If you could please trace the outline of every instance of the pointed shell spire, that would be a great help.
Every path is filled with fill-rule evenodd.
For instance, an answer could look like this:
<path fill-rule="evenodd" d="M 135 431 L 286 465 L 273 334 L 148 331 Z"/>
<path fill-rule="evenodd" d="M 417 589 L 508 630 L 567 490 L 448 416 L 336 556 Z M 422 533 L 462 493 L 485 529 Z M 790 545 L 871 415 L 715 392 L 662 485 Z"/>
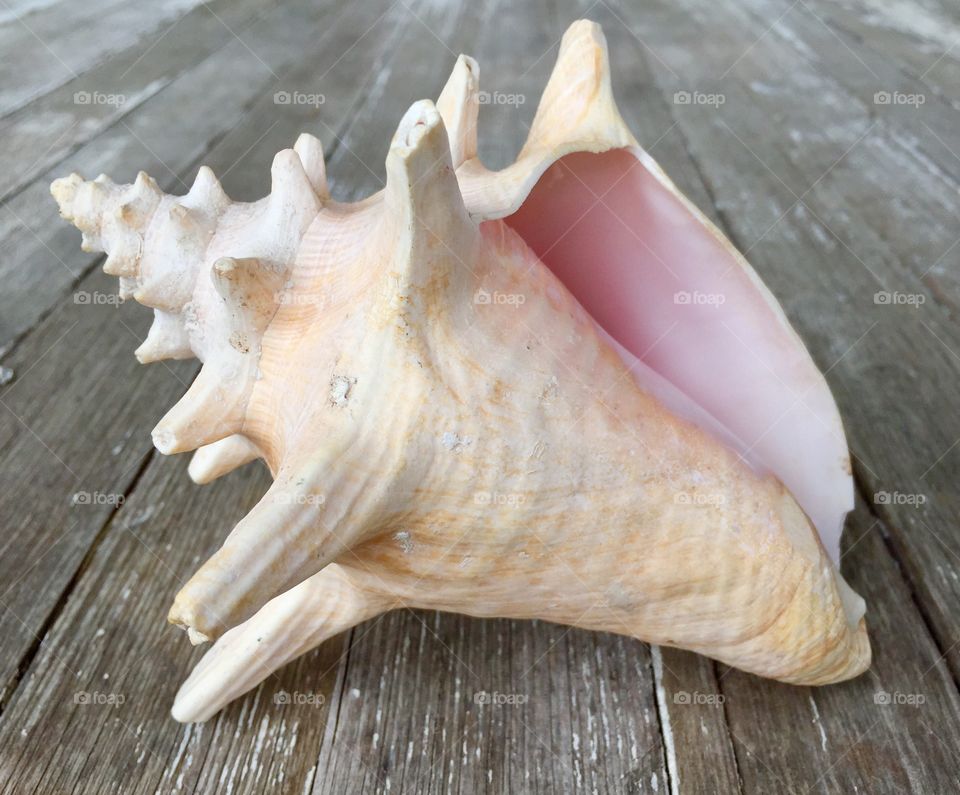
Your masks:
<path fill-rule="evenodd" d="M 230 204 L 230 199 L 213 170 L 207 166 L 200 166 L 189 192 L 184 199 L 193 207 L 204 208 L 213 215 L 220 215 Z"/>
<path fill-rule="evenodd" d="M 634 138 L 623 122 L 613 96 L 608 53 L 605 39 L 599 25 L 587 20 L 579 20 L 569 27 L 562 38 L 558 58 L 542 96 L 527 139 L 519 159 L 538 150 L 557 150 L 568 142 L 578 142 L 588 147 L 592 141 L 602 145 L 602 150 L 634 144 Z"/>
<path fill-rule="evenodd" d="M 479 66 L 473 58 L 465 55 L 460 55 L 448 80 L 436 103 L 437 109 L 444 121 L 449 139 L 452 163 L 455 168 L 477 156 L 477 129 L 479 109 Z"/>
<path fill-rule="evenodd" d="M 241 695 L 270 674 L 278 665 L 295 658 L 313 646 L 390 608 L 390 601 L 355 585 L 348 571 L 337 564 L 332 564 L 320 573 L 299 584 L 263 608 L 248 622 L 226 633 L 204 657 L 178 692 L 172 712 L 175 719 L 186 722 L 207 720 L 228 701 Z"/>
<path fill-rule="evenodd" d="M 386 160 L 387 182 L 384 195 L 388 226 L 395 241 L 394 267 L 398 268 L 401 293 L 428 290 L 431 285 L 451 285 L 469 275 L 469 266 L 464 260 L 475 244 L 479 231 L 465 208 L 451 160 L 451 151 L 445 127 L 438 109 L 427 99 L 413 104 L 402 119 L 395 134 Z"/>
<path fill-rule="evenodd" d="M 164 416 L 152 431 L 153 442 L 158 451 L 166 455 L 194 450 L 240 432 L 243 422 L 247 393 L 224 380 L 216 368 L 209 364 L 203 367 L 192 385 L 176 404 Z"/>
<path fill-rule="evenodd" d="M 323 198 L 316 190 L 298 153 L 291 148 L 280 152 L 275 156 L 271 169 L 271 191 L 267 201 L 266 215 L 263 222 L 265 237 L 261 242 L 274 259 L 286 261 L 294 256 L 301 237 L 316 216 L 323 204 Z M 309 158 L 312 168 L 316 169 L 316 163 Z"/>
<path fill-rule="evenodd" d="M 299 157 L 304 170 L 316 194 L 323 200 L 329 198 L 329 190 L 327 186 L 325 164 L 322 144 L 318 138 L 306 133 L 302 133 L 295 143 L 294 150 Z"/>

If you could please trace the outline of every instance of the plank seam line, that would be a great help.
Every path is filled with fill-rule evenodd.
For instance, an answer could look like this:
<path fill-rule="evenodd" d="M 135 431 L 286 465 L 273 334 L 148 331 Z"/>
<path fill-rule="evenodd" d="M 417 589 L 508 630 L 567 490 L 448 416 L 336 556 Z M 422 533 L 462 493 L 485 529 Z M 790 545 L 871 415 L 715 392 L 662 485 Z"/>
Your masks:
<path fill-rule="evenodd" d="M 724 701 L 719 706 L 723 716 L 723 724 L 727 734 L 727 738 L 729 742 L 734 763 L 734 768 L 737 776 L 738 786 L 738 792 L 742 795 L 744 792 L 744 781 L 741 766 L 741 761 L 737 751 L 737 745 L 732 728 L 730 724 L 730 718 Z M 710 667 L 716 682 L 718 693 L 725 696 L 723 686 L 723 676 L 719 674 L 719 664 L 716 660 L 710 659 L 711 666 Z"/>
<path fill-rule="evenodd" d="M 348 669 L 351 656 L 353 651 L 354 637 L 358 627 L 352 627 L 348 632 L 346 653 L 343 658 L 343 665 L 339 667 L 340 680 L 335 705 L 336 710 L 333 717 L 334 723 L 329 739 L 329 744 L 332 754 L 332 747 L 335 745 L 340 721 L 340 714 L 346 689 Z M 313 772 L 309 782 L 309 786 L 304 786 L 303 792 L 314 793 L 320 764 L 325 750 L 323 743 L 328 732 L 324 731 L 320 736 L 320 741 L 312 768 Z M 331 703 L 331 713 L 333 712 L 334 704 Z M 330 713 L 326 721 L 330 720 Z"/>
<path fill-rule="evenodd" d="M 950 649 L 945 646 L 945 642 L 924 602 L 915 580 L 911 573 L 911 568 L 901 556 L 891 532 L 895 527 L 894 521 L 881 515 L 872 501 L 859 465 L 855 463 L 853 468 L 855 486 L 867 507 L 868 512 L 880 526 L 880 534 L 886 549 L 897 569 L 930 638 L 940 657 L 930 670 L 942 661 L 945 665 L 956 691 L 960 696 L 960 682 L 957 671 L 948 653 Z M 895 533 L 898 538 L 903 534 L 897 529 Z"/>
<path fill-rule="evenodd" d="M 656 645 L 650 644 L 650 669 L 653 681 L 653 697 L 655 709 L 657 714 L 661 745 L 662 768 L 665 776 L 666 792 L 672 795 L 679 795 L 679 778 L 675 753 L 673 749 L 674 740 L 670 720 L 669 708 L 666 703 L 665 689 L 663 683 L 663 674 L 662 649 Z"/>
<path fill-rule="evenodd" d="M 62 614 L 72 593 L 87 570 L 112 525 L 122 505 L 115 505 L 96 533 L 83 557 L 48 614 L 35 633 L 34 642 L 30 644 L 18 662 L 16 671 L 4 688 L 3 700 L 0 704 L 0 718 L 2 716 L 33 663 L 47 634 Z M 132 494 L 150 462 L 156 453 L 152 445 L 129 482 L 122 490 L 125 495 Z"/>

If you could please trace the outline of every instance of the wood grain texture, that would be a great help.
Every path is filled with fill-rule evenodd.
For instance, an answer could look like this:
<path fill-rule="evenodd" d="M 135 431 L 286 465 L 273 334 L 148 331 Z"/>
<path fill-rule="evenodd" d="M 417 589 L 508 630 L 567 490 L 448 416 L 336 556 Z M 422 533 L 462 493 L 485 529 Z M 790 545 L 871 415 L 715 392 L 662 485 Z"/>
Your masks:
<path fill-rule="evenodd" d="M 8 113 L 75 77 L 137 41 L 150 36 L 156 38 L 167 32 L 199 0 L 163 0 L 145 5 L 129 0 L 94 0 L 88 3 L 62 3 L 34 6 L 12 15 L 0 25 L 0 52 L 9 53 L 17 68 L 6 68 L 0 77 L 0 114 Z"/>
<path fill-rule="evenodd" d="M 8 144 L 0 153 L 0 200 L 13 195 L 52 164 L 60 161 L 70 152 L 116 123 L 183 74 L 233 40 L 236 35 L 248 35 L 247 29 L 255 17 L 268 13 L 274 5 L 251 2 L 229 3 L 223 0 L 194 8 L 176 22 L 177 35 L 163 35 L 146 48 L 139 42 L 32 102 L 24 109 L 0 119 L 0 134 Z"/>
<path fill-rule="evenodd" d="M 13 377 L 0 387 L 0 549 L 0 792 L 40 792 L 948 792 L 960 786 L 960 633 L 954 608 L 960 595 L 957 476 L 960 469 L 960 418 L 954 406 L 960 375 L 960 227 L 960 138 L 957 133 L 960 13 L 945 2 L 765 0 L 631 4 L 604 0 L 355 3 L 279 2 L 52 3 L 27 1 L 0 6 L 0 47 L 24 64 L 0 81 L 0 233 L 7 255 L 0 260 L 0 363 Z M 435 97 L 459 51 L 480 60 L 482 89 L 524 96 L 520 106 L 488 105 L 480 116 L 481 154 L 491 166 L 504 166 L 518 151 L 566 25 L 584 14 L 602 23 L 610 45 L 615 91 L 627 122 L 682 189 L 735 240 L 776 295 L 830 381 L 847 425 L 860 495 L 844 537 L 843 573 L 866 599 L 875 659 L 869 675 L 820 690 L 760 680 L 688 653 L 547 624 L 398 611 L 360 625 L 278 672 L 207 724 L 183 728 L 167 715 L 174 692 L 199 655 L 164 618 L 174 593 L 267 487 L 267 473 L 254 464 L 204 489 L 189 484 L 185 462 L 153 455 L 148 431 L 196 373 L 194 361 L 139 367 L 131 355 L 150 322 L 145 309 L 112 304 L 115 286 L 57 215 L 46 184 L 71 170 L 128 180 L 143 167 L 168 191 L 186 190 L 200 162 L 212 166 L 235 199 L 262 194 L 273 154 L 307 129 L 323 140 L 334 197 L 354 201 L 382 187 L 384 154 L 398 119 L 414 99 Z M 77 91 L 124 94 L 123 106 L 77 104 Z M 322 105 L 277 104 L 277 91 L 323 94 Z M 677 100 L 678 91 L 722 96 L 722 104 Z M 909 303 L 884 302 L 878 293 L 914 296 Z M 876 101 L 878 91 L 924 101 Z"/>

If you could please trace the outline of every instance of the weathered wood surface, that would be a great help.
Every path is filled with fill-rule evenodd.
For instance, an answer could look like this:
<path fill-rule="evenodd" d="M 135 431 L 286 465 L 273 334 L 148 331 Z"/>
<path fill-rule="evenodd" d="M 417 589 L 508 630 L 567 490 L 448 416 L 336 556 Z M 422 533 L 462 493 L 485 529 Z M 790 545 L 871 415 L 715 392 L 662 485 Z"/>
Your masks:
<path fill-rule="evenodd" d="M 0 566 L 0 792 L 108 792 L 949 792 L 960 788 L 960 652 L 959 413 L 960 187 L 960 14 L 951 3 L 800 0 L 601 2 L 306 2 L 23 2 L 0 6 L 0 52 L 13 65 L 0 78 L 0 232 L 6 254 L 0 261 L 0 513 L 4 528 Z M 173 693 L 199 655 L 163 618 L 176 590 L 263 492 L 268 476 L 257 464 L 201 490 L 186 479 L 185 462 L 153 455 L 147 431 L 196 374 L 192 361 L 139 367 L 131 354 L 150 322 L 145 309 L 105 303 L 116 288 L 57 215 L 46 185 L 71 169 L 129 179 L 143 167 L 168 190 L 184 189 L 202 161 L 215 168 L 233 197 L 254 198 L 265 183 L 271 156 L 306 128 L 323 139 L 334 195 L 353 200 L 380 188 L 389 135 L 411 100 L 437 95 L 457 52 L 479 58 L 483 88 L 525 96 L 524 105 L 483 108 L 480 152 L 492 167 L 508 163 L 522 140 L 564 27 L 579 15 L 601 21 L 609 41 L 617 96 L 629 124 L 679 185 L 747 252 L 826 372 L 847 423 L 860 498 L 845 535 L 843 571 L 867 601 L 875 661 L 870 673 L 851 683 L 815 690 L 766 682 L 685 653 L 545 624 L 402 612 L 369 622 L 300 659 L 203 726 L 182 727 L 167 716 Z M 275 104 L 280 90 L 324 94 L 320 107 Z M 522 705 L 479 704 L 478 693 L 519 693 Z M 722 104 L 682 104 L 677 91 L 722 96 Z M 915 296 L 911 304 L 876 303 L 879 291 Z M 121 103 L 75 101 L 82 93 L 123 96 Z M 312 703 L 281 703 L 284 691 L 313 694 Z"/>

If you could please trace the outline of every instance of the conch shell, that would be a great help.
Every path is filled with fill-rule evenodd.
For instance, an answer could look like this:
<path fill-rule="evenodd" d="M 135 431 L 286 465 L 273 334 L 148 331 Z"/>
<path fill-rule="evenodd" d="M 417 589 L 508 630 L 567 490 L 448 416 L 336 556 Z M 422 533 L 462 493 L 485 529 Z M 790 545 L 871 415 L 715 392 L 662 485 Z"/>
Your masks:
<path fill-rule="evenodd" d="M 487 616 L 544 619 L 689 649 L 766 677 L 807 685 L 836 682 L 864 672 L 871 660 L 862 602 L 836 571 L 840 531 L 853 499 L 849 460 L 839 415 L 824 378 L 758 276 L 719 231 L 683 197 L 626 128 L 613 101 L 605 42 L 597 25 L 581 20 L 568 29 L 526 143 L 514 165 L 492 173 L 476 158 L 477 64 L 461 55 L 438 102 L 416 101 L 403 118 L 388 150 L 385 189 L 355 205 L 329 198 L 320 143 L 307 134 L 273 160 L 270 196 L 253 203 L 232 202 L 206 167 L 185 196 L 167 196 L 142 172 L 132 186 L 71 176 L 51 186 L 63 215 L 83 231 L 85 248 L 108 251 L 105 270 L 120 277 L 121 292 L 155 309 L 155 321 L 137 356 L 142 361 L 197 356 L 204 364 L 194 384 L 152 431 L 162 454 L 196 450 L 189 474 L 204 483 L 260 456 L 275 477 L 271 489 L 178 594 L 169 615 L 195 643 L 220 638 L 182 687 L 172 712 L 179 721 L 204 720 L 295 656 L 365 619 L 401 605 Z"/>

